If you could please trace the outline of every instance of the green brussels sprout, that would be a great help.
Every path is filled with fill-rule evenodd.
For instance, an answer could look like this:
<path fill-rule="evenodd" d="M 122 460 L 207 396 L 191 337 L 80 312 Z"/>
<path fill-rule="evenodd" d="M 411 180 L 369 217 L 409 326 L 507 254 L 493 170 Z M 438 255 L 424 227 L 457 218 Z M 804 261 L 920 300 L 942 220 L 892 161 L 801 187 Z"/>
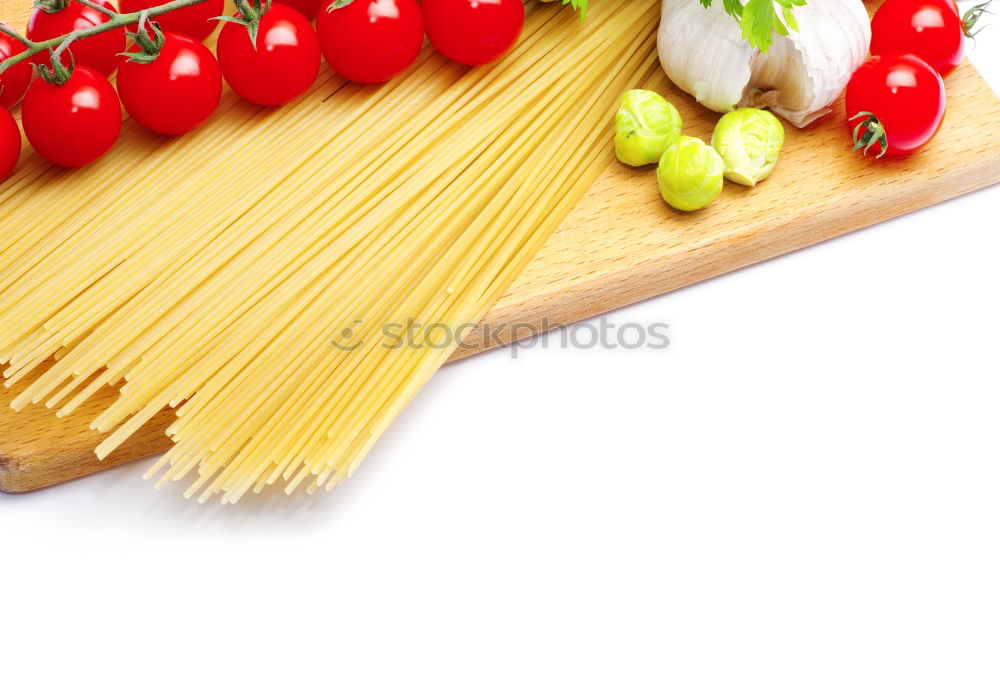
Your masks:
<path fill-rule="evenodd" d="M 779 120 L 770 112 L 753 108 L 741 108 L 726 114 L 719 120 L 710 143 L 722 157 L 725 164 L 725 178 L 736 183 L 752 187 L 769 176 L 773 171 L 785 139 L 785 132 Z"/>
<path fill-rule="evenodd" d="M 684 211 L 693 211 L 704 207 L 712 202 L 721 194 L 723 187 L 724 162 L 718 153 L 711 147 L 699 139 L 685 136 L 681 136 L 677 143 L 668 148 L 661 158 L 657 172 L 658 181 L 661 194 L 666 202 L 675 208 Z"/>
<path fill-rule="evenodd" d="M 675 107 L 657 93 L 646 90 L 629 90 L 623 96 L 616 117 L 615 149 L 617 158 L 624 164 L 637 167 L 657 163 L 667 148 L 677 141 L 680 136 L 682 123 L 680 115 Z"/>

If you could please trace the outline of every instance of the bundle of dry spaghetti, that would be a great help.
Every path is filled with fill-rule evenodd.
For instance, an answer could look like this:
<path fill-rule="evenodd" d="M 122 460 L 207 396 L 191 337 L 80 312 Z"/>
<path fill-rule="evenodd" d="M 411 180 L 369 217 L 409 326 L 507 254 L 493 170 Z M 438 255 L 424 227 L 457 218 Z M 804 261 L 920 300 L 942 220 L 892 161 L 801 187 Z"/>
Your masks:
<path fill-rule="evenodd" d="M 96 451 L 103 458 L 161 410 L 174 406 L 178 418 L 167 432 L 175 444 L 150 471 L 163 481 L 195 476 L 186 495 L 221 495 L 224 503 L 279 481 L 289 493 L 298 486 L 330 488 L 351 474 L 387 426 L 449 355 L 467 326 L 482 317 L 608 163 L 611 114 L 622 91 L 642 83 L 655 72 L 656 0 L 600 0 L 586 21 L 550 5 L 530 5 L 522 42 L 496 66 L 469 70 L 426 52 L 410 75 L 379 88 L 356 87 L 327 74 L 304 100 L 283 109 L 263 111 L 230 99 L 215 123 L 188 137 L 163 142 L 130 129 L 130 138 L 97 166 L 71 175 L 31 162 L 0 189 L 0 360 L 8 386 L 23 379 L 28 385 L 11 405 L 45 404 L 64 417 L 107 385 L 121 394 L 91 425 L 109 435 Z M 417 339 L 387 345 L 385 326 L 415 323 L 435 329 L 412 334 Z"/>

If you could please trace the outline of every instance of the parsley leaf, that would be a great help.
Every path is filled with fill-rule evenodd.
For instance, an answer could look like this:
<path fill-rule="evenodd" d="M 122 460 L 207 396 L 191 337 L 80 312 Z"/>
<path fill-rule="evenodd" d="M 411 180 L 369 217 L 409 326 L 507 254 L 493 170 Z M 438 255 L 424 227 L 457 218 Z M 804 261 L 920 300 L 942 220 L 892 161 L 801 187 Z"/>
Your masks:
<path fill-rule="evenodd" d="M 744 38 L 748 40 L 751 46 L 766 53 L 772 45 L 774 32 L 780 35 L 788 35 L 790 31 L 798 31 L 798 25 L 793 12 L 794 7 L 805 5 L 807 0 L 721 0 L 726 12 L 740 22 Z M 708 8 L 714 0 L 699 0 L 704 7 Z"/>
<path fill-rule="evenodd" d="M 586 18 L 588 7 L 588 0 L 562 0 L 562 4 L 566 5 L 567 4 L 571 5 L 574 10 L 579 10 L 581 15 L 581 20 L 584 20 Z"/>

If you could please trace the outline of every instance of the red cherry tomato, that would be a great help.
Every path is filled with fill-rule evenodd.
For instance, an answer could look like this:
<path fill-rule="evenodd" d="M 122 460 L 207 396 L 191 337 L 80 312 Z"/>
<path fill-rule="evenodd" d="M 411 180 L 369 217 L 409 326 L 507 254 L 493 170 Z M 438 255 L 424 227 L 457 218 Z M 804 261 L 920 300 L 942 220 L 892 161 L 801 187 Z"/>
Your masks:
<path fill-rule="evenodd" d="M 260 21 L 256 47 L 252 44 L 246 27 L 228 21 L 220 33 L 217 52 L 223 75 L 231 87 L 243 98 L 259 105 L 270 106 L 282 105 L 300 96 L 313 84 L 318 74 L 321 58 L 319 41 L 311 25 L 299 12 L 280 4 L 273 4 Z"/>
<path fill-rule="evenodd" d="M 872 21 L 872 33 L 871 54 L 876 55 L 885 55 L 897 53 L 911 53 L 923 59 L 943 76 L 948 75 L 961 61 L 964 55 L 965 39 L 963 23 L 953 0 L 887 0 L 877 11 Z"/>
<path fill-rule="evenodd" d="M 524 9 L 521 0 L 423 0 L 422 5 L 427 36 L 436 49 L 449 59 L 467 65 L 481 65 L 498 60 L 517 43 L 524 25 Z"/>
<path fill-rule="evenodd" d="M 99 72 L 87 66 L 77 66 L 68 81 L 59 85 L 37 78 L 29 88 L 22 106 L 22 122 L 28 141 L 42 157 L 55 164 L 67 167 L 79 167 L 92 163 L 101 157 L 111 148 L 118 137 L 122 123 L 121 106 L 115 90 Z"/>
<path fill-rule="evenodd" d="M 30 61 L 24 60 L 0 74 L 0 107 L 9 108 L 16 104 L 23 96 L 30 82 L 32 74 Z M 0 62 L 10 57 L 26 51 L 26 47 L 20 42 L 0 32 Z"/>
<path fill-rule="evenodd" d="M 124 60 L 119 69 L 117 84 L 122 103 L 128 113 L 143 127 L 162 134 L 176 135 L 188 132 L 205 122 L 218 107 L 222 90 L 222 77 L 219 65 L 209 49 L 199 41 L 185 35 L 169 32 L 164 34 L 164 42 L 159 54 L 151 64 Z M 137 45 L 128 50 L 137 53 L 141 51 Z"/>
<path fill-rule="evenodd" d="M 200 41 L 206 39 L 213 31 L 218 23 L 212 20 L 223 14 L 225 10 L 225 0 L 207 0 L 198 4 L 188 6 L 159 16 L 154 19 L 164 32 L 171 32 L 186 35 Z M 133 13 L 164 4 L 162 0 L 119 0 L 122 13 Z M 134 26 L 129 28 L 133 32 L 138 28 Z"/>
<path fill-rule="evenodd" d="M 276 0 L 279 2 L 298 11 L 310 21 L 316 20 L 320 5 L 324 4 L 322 0 Z"/>
<path fill-rule="evenodd" d="M 876 142 L 871 146 L 893 156 L 908 155 L 927 144 L 940 129 L 946 109 L 946 97 L 944 83 L 939 73 L 915 55 L 871 56 L 854 74 L 846 89 L 846 107 L 849 127 L 857 132 L 863 146 L 874 137 Z"/>
<path fill-rule="evenodd" d="M 350 4 L 334 9 L 334 2 L 327 2 L 317 18 L 317 31 L 324 56 L 334 71 L 347 79 L 364 84 L 385 82 L 402 73 L 417 59 L 423 43 L 424 30 L 420 7 L 415 0 L 354 0 Z"/>
<path fill-rule="evenodd" d="M 19 159 L 21 148 L 21 134 L 16 122 L 12 116 L 5 107 L 0 107 L 0 182 L 4 181 L 11 174 Z"/>
<path fill-rule="evenodd" d="M 44 41 L 64 35 L 76 30 L 92 27 L 110 21 L 109 17 L 101 12 L 73 0 L 65 8 L 50 14 L 37 7 L 30 16 L 26 36 L 33 41 Z M 69 47 L 74 64 L 88 66 L 106 76 L 110 76 L 118 65 L 119 59 L 118 54 L 125 50 L 126 43 L 125 32 L 123 27 L 91 36 L 74 42 Z M 41 52 L 32 59 L 35 63 L 47 64 L 51 61 L 47 52 Z M 94 0 L 105 7 L 114 10 L 114 6 L 105 0 Z M 69 56 L 64 56 L 63 63 L 68 66 L 70 62 Z"/>

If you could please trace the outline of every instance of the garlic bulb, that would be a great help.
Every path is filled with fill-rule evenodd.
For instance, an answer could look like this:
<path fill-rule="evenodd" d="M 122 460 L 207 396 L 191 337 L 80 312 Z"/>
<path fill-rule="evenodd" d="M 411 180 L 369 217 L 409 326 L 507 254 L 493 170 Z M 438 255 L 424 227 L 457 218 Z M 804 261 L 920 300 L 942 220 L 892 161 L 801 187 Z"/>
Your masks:
<path fill-rule="evenodd" d="M 767 107 L 796 126 L 803 127 L 830 111 L 830 107 L 846 87 L 853 73 L 866 58 L 871 40 L 870 20 L 862 0 L 811 0 L 794 10 L 800 28 L 787 36 L 775 35 L 774 44 L 766 54 L 751 47 L 743 37 L 739 23 L 725 12 L 722 0 L 715 0 L 708 9 L 695 0 L 663 0 L 658 45 L 661 64 L 672 81 L 707 107 L 718 112 L 729 112 L 739 107 Z"/>

